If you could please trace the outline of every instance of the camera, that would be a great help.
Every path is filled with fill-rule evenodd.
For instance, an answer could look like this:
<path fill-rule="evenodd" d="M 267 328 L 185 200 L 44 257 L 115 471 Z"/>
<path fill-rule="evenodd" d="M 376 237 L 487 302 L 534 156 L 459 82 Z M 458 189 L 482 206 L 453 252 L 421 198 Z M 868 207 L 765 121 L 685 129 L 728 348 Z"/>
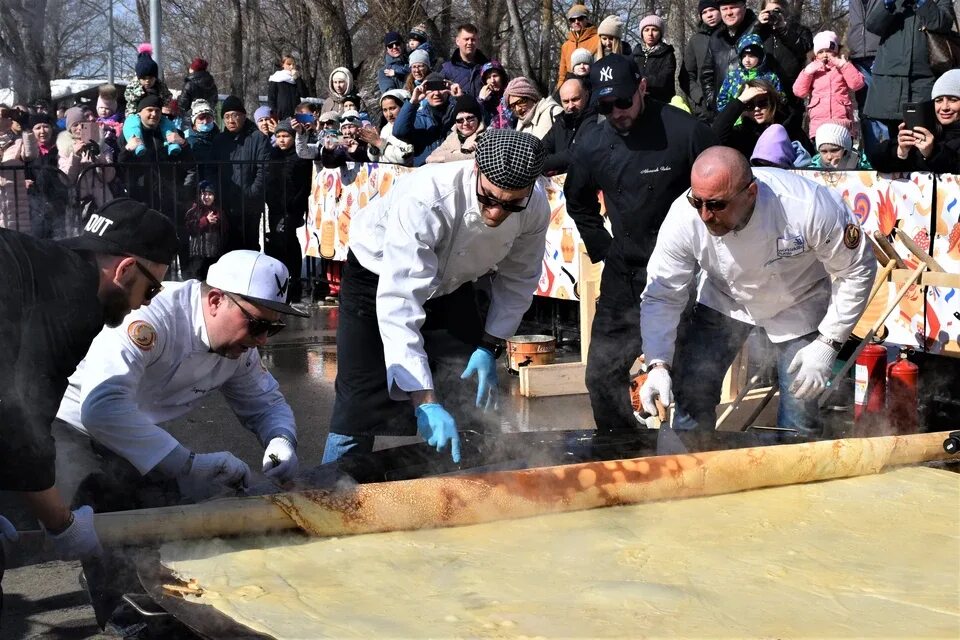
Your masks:
<path fill-rule="evenodd" d="M 83 145 L 80 149 L 80 154 L 87 153 L 92 156 L 96 156 L 100 154 L 100 147 L 98 143 L 92 140 L 90 140 L 83 144 Z"/>

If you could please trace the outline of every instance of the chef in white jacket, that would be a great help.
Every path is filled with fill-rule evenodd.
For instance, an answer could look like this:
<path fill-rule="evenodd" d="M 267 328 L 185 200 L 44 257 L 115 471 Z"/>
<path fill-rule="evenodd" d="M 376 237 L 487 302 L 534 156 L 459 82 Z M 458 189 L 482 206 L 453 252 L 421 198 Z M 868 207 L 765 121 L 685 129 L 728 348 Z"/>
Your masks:
<path fill-rule="evenodd" d="M 776 348 L 780 390 L 778 426 L 795 429 L 806 435 L 815 435 L 819 425 L 817 399 L 826 386 L 837 354 L 864 310 L 877 265 L 850 210 L 833 190 L 790 172 L 774 169 L 752 169 L 742 155 L 729 147 L 714 147 L 703 152 L 692 168 L 690 192 L 674 202 L 661 228 L 651 260 L 641 308 L 641 330 L 645 358 L 651 369 L 640 394 L 646 412 L 655 413 L 655 397 L 668 404 L 673 396 L 672 367 L 676 366 L 676 425 L 714 429 L 723 376 L 754 325 L 763 328 Z M 679 324 L 699 267 L 697 302 L 676 349 Z"/>
<path fill-rule="evenodd" d="M 284 264 L 259 252 L 243 250 L 227 253 L 210 267 L 206 282 L 167 283 L 151 305 L 129 315 L 118 328 L 103 329 L 72 376 L 58 412 L 58 437 L 72 427 L 71 437 L 86 436 L 133 466 L 141 474 L 176 480 L 182 493 L 191 499 L 250 483 L 250 469 L 230 452 L 193 453 L 160 425 L 185 415 L 219 389 L 243 425 L 255 434 L 264 446 L 263 470 L 268 476 L 286 481 L 297 471 L 295 418 L 272 375 L 262 365 L 257 348 L 284 326 L 281 314 L 305 315 L 285 303 L 289 275 Z"/>
<path fill-rule="evenodd" d="M 323 463 L 371 451 L 376 435 L 413 435 L 417 433 L 440 452 L 449 444 L 453 461 L 460 462 L 457 420 L 463 421 L 470 405 L 489 410 L 497 403 L 497 357 L 502 353 L 504 340 L 515 333 L 535 291 L 540 275 L 550 211 L 544 189 L 536 183 L 546 155 L 541 142 L 535 136 L 510 130 L 487 132 L 477 145 L 476 160 L 432 165 L 420 168 L 399 182 L 387 196 L 359 212 L 352 218 L 350 253 L 344 270 L 337 337 L 338 365 L 335 400 Z M 478 313 L 472 282 L 493 270 L 489 311 L 483 324 Z M 450 360 L 470 357 L 465 370 L 451 369 Z M 478 377 L 477 395 L 459 378 L 470 379 Z"/>

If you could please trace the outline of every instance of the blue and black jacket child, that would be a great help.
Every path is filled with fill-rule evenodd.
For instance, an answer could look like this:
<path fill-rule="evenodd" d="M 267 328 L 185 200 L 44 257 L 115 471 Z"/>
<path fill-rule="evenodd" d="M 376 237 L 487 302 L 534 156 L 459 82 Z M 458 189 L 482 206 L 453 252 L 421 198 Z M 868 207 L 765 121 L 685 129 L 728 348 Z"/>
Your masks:
<path fill-rule="evenodd" d="M 403 88 L 410 69 L 404 52 L 406 47 L 399 32 L 391 31 L 385 35 L 383 41 L 385 49 L 384 66 L 378 72 L 378 85 L 381 93 L 394 89 Z M 392 71 L 392 75 L 385 74 L 387 70 Z"/>
<path fill-rule="evenodd" d="M 723 110 L 730 101 L 738 97 L 746 82 L 758 78 L 768 80 L 782 94 L 782 87 L 778 75 L 767 68 L 766 55 L 761 38 L 753 33 L 746 33 L 738 42 L 737 47 L 739 63 L 728 71 L 724 80 L 717 98 L 717 110 Z M 752 54 L 761 59 L 756 67 L 748 69 L 743 64 L 743 59 L 746 54 Z"/>

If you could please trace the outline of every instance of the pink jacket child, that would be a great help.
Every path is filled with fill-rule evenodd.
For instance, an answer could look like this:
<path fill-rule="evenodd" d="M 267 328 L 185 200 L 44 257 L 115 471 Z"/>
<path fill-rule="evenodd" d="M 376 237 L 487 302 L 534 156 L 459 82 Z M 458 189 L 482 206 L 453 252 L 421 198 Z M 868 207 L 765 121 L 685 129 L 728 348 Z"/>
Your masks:
<path fill-rule="evenodd" d="M 793 86 L 793 92 L 799 98 L 810 97 L 808 108 L 810 137 L 815 138 L 818 126 L 828 121 L 836 122 L 852 130 L 853 118 L 853 106 L 849 92 L 861 89 L 865 83 L 863 76 L 855 66 L 839 54 L 839 43 L 837 35 L 832 31 L 824 31 L 816 34 L 813 38 L 815 59 L 802 70 Z"/>

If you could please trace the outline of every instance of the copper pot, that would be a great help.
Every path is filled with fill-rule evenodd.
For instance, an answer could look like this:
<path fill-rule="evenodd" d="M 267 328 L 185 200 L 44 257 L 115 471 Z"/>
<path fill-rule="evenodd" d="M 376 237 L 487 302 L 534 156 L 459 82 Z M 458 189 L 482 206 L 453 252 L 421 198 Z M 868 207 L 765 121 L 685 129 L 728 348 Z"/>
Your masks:
<path fill-rule="evenodd" d="M 518 374 L 520 367 L 531 365 L 543 365 L 555 363 L 556 338 L 546 335 L 519 335 L 511 337 L 507 341 L 508 367 L 511 372 Z"/>

